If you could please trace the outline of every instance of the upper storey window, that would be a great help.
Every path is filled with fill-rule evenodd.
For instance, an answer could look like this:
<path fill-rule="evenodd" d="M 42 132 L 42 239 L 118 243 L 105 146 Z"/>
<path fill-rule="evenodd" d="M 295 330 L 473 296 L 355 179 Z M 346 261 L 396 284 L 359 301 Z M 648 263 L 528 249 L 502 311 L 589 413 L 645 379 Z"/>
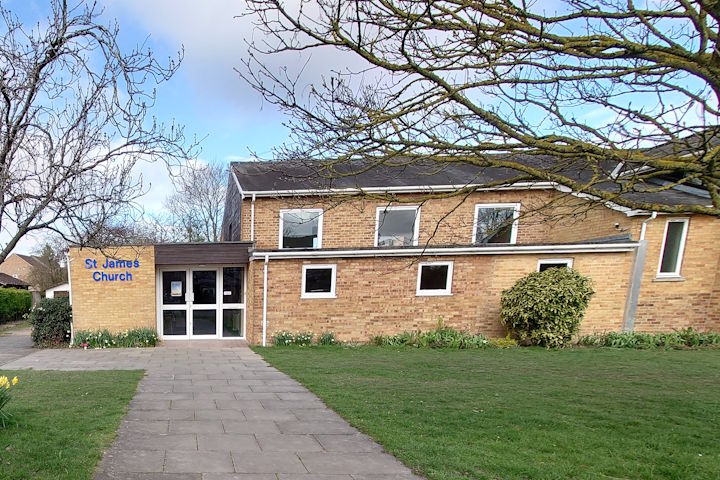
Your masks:
<path fill-rule="evenodd" d="M 520 208 L 520 203 L 514 203 L 510 204 L 476 204 L 472 243 L 480 244 L 495 243 L 507 243 L 512 244 L 516 243 L 518 223 Z"/>
<path fill-rule="evenodd" d="M 687 235 L 688 223 L 688 219 L 668 219 L 666 223 L 657 277 L 679 277 L 681 268 L 683 254 Z"/>
<path fill-rule="evenodd" d="M 279 244 L 281 249 L 294 248 L 321 248 L 322 236 L 322 227 L 323 209 L 290 209 L 290 210 L 280 210 L 280 227 Z"/>
<path fill-rule="evenodd" d="M 383 247 L 390 246 L 416 246 L 418 242 L 419 221 L 420 209 L 418 206 L 407 206 L 389 207 L 377 207 L 375 246 Z"/>

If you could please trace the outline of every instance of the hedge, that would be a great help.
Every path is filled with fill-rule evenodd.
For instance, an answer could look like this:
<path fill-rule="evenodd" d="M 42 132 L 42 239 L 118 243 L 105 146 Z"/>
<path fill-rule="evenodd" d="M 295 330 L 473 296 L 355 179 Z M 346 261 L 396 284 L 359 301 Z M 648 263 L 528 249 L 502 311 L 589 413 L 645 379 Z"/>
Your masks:
<path fill-rule="evenodd" d="M 11 288 L 0 288 L 0 323 L 13 322 L 21 320 L 25 314 L 30 312 L 32 301 L 32 294 L 27 290 Z"/>

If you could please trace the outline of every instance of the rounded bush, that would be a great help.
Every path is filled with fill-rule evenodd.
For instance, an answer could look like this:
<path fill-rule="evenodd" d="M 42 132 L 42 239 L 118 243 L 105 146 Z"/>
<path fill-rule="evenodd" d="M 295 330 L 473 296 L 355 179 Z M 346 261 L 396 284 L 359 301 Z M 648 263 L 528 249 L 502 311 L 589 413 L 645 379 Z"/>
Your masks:
<path fill-rule="evenodd" d="M 69 343 L 70 335 L 70 327 L 72 315 L 72 310 L 68 298 L 57 298 L 55 299 L 42 299 L 31 312 L 29 317 L 32 325 L 32 339 L 36 346 L 56 346 Z"/>
<path fill-rule="evenodd" d="M 561 347 L 568 343 L 577 331 L 590 299 L 594 293 L 590 279 L 569 268 L 551 268 L 541 272 L 534 272 L 521 279 L 511 288 L 503 291 L 501 303 L 501 319 L 503 324 L 521 340 L 552 348 Z"/>

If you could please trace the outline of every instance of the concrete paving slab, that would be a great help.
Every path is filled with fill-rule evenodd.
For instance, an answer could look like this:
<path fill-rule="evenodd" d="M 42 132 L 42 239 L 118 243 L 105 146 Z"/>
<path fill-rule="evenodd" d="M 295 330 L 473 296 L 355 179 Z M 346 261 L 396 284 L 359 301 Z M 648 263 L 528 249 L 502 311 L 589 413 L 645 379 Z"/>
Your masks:
<path fill-rule="evenodd" d="M 174 420 L 170 421 L 169 430 L 171 434 L 184 434 L 191 433 L 196 434 L 219 433 L 224 433 L 222 422 L 218 420 L 201 419 L 203 420 L 192 420 L 188 421 L 184 420 Z"/>
<path fill-rule="evenodd" d="M 346 452 L 350 453 L 375 452 L 382 452 L 382 447 L 364 434 L 330 435 L 318 434 L 313 437 L 322 445 L 323 449 L 329 452 Z"/>
<path fill-rule="evenodd" d="M 356 433 L 357 431 L 344 421 L 316 421 L 312 422 L 300 421 L 285 421 L 283 422 L 277 422 L 282 433 L 287 434 L 341 434 Z"/>
<path fill-rule="evenodd" d="M 258 452 L 261 450 L 254 435 L 248 434 L 198 434 L 198 450 L 221 451 L 251 451 Z"/>
<path fill-rule="evenodd" d="M 286 452 L 264 452 L 260 453 L 238 452 L 231 452 L 235 466 L 235 471 L 239 473 L 307 473 L 308 471 L 300 460 L 297 455 Z"/>
<path fill-rule="evenodd" d="M 234 472 L 233 462 L 229 452 L 203 451 L 185 451 L 169 450 L 166 452 L 165 465 L 165 471 L 171 473 L 197 473 L 220 472 Z"/>
<path fill-rule="evenodd" d="M 223 425 L 226 433 L 239 433 L 246 434 L 269 433 L 281 433 L 276 423 L 271 421 L 261 421 L 249 420 L 245 421 L 223 420 Z"/>
<path fill-rule="evenodd" d="M 393 457 L 387 454 L 377 453 L 352 453 L 318 452 L 303 452 L 298 454 L 309 473 L 330 474 L 380 474 L 407 473 L 407 468 L 403 464 Z"/>
<path fill-rule="evenodd" d="M 258 434 L 255 435 L 262 451 L 287 452 L 310 452 L 323 451 L 323 447 L 314 437 L 309 435 L 277 434 Z"/>

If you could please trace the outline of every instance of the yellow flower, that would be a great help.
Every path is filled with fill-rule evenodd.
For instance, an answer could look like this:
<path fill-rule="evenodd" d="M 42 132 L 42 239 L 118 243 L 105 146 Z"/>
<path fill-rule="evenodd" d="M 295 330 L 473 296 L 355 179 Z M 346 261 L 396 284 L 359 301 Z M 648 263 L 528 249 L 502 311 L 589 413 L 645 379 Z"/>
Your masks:
<path fill-rule="evenodd" d="M 9 383 L 8 380 L 9 379 L 5 376 L 0 376 L 0 387 L 4 387 L 5 385 Z"/>
<path fill-rule="evenodd" d="M 19 382 L 18 378 L 17 377 L 16 375 L 12 380 L 12 385 L 14 386 L 18 384 Z"/>

